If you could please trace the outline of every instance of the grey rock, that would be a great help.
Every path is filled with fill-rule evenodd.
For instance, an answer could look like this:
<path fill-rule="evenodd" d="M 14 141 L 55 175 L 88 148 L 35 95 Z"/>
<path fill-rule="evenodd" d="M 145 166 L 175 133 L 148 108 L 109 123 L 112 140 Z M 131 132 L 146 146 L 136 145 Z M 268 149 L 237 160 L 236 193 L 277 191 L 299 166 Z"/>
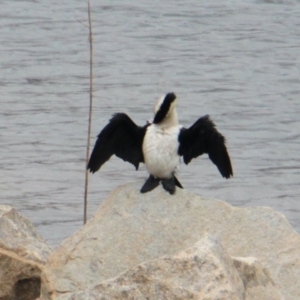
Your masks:
<path fill-rule="evenodd" d="M 235 267 L 238 271 L 243 282 L 244 290 L 243 297 L 240 299 L 251 300 L 265 299 L 274 300 L 282 300 L 284 299 L 278 287 L 273 280 L 269 272 L 261 263 L 257 258 L 249 257 L 246 258 L 242 257 L 233 257 L 233 262 Z"/>
<path fill-rule="evenodd" d="M 231 206 L 222 201 L 200 197 L 193 194 L 186 190 L 177 189 L 176 194 L 171 196 L 160 187 L 150 193 L 140 195 L 139 190 L 142 183 L 138 182 L 120 187 L 111 192 L 101 205 L 94 217 L 82 228 L 72 236 L 64 241 L 50 256 L 47 266 L 42 275 L 42 294 L 45 299 L 53 299 L 64 293 L 74 293 L 88 289 L 144 262 L 154 260 L 163 256 L 173 256 L 185 249 L 191 247 L 207 234 L 217 238 L 231 257 L 255 257 L 272 276 L 272 281 L 278 288 L 286 300 L 300 299 L 300 237 L 290 226 L 283 215 L 267 207 L 245 208 L 239 208 Z"/>
<path fill-rule="evenodd" d="M 0 208 L 0 299 L 11 300 L 31 300 L 36 298 L 40 293 L 41 280 L 40 277 L 42 270 L 48 256 L 52 250 L 36 232 L 32 224 L 12 207 L 1 205 Z"/>
<path fill-rule="evenodd" d="M 83 292 L 65 294 L 57 298 L 57 300 L 102 300 L 106 299 L 115 300 L 131 299 L 138 300 L 171 300 L 188 299 L 201 300 L 205 299 L 224 300 L 256 300 L 261 299 L 278 300 L 282 299 L 277 288 L 268 275 L 261 272 L 261 266 L 257 260 L 231 259 L 227 253 L 218 242 L 210 237 L 205 237 L 192 247 L 174 256 L 159 258 L 139 265 L 121 274 L 115 278 L 104 282 Z M 248 290 L 251 284 L 251 296 Z M 238 269 L 234 266 L 238 264 Z"/>

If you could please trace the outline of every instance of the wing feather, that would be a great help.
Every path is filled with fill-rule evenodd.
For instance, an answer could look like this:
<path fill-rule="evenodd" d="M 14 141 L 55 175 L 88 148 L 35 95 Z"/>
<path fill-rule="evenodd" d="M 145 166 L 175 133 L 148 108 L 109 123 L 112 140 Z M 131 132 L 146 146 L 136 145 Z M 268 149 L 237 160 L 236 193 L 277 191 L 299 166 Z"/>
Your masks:
<path fill-rule="evenodd" d="M 226 178 L 230 178 L 233 174 L 230 158 L 228 154 L 227 149 L 225 143 L 225 138 L 217 130 L 214 123 L 213 123 L 208 115 L 199 118 L 189 129 L 183 128 L 182 129 L 179 136 L 179 141 L 180 145 L 178 151 L 179 155 L 183 157 L 185 164 L 188 164 L 192 159 L 197 157 L 205 153 L 207 153 L 212 162 L 216 165 L 220 172 L 222 176 Z"/>
<path fill-rule="evenodd" d="M 114 155 L 134 165 L 136 169 L 138 169 L 139 163 L 144 161 L 142 150 L 142 144 L 146 129 L 147 126 L 142 127 L 138 126 L 131 120 L 129 116 L 123 113 L 116 113 L 99 134 L 90 158 L 87 168 L 93 173 L 99 170 L 102 165 Z"/>

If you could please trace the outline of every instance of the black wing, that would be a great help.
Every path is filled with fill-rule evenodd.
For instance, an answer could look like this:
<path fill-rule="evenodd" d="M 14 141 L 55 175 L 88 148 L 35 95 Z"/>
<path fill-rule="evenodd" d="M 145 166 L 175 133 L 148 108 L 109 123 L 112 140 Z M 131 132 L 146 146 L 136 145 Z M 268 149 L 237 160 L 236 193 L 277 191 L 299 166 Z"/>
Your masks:
<path fill-rule="evenodd" d="M 87 168 L 93 173 L 99 170 L 102 165 L 114 154 L 120 158 L 131 163 L 138 169 L 139 163 L 144 161 L 142 150 L 142 144 L 147 125 L 143 127 L 138 126 L 124 113 L 118 113 L 113 116 L 109 122 L 99 134 L 88 164 Z"/>
<path fill-rule="evenodd" d="M 178 154 L 183 157 L 185 164 L 188 164 L 192 159 L 197 157 L 203 154 L 203 153 L 207 153 L 212 162 L 217 166 L 222 176 L 226 178 L 230 178 L 233 174 L 230 158 L 228 154 L 227 149 L 225 143 L 225 139 L 217 130 L 214 123 L 210 119 L 208 115 L 199 118 L 189 129 L 182 128 L 179 136 L 179 141 L 180 145 L 178 150 Z"/>

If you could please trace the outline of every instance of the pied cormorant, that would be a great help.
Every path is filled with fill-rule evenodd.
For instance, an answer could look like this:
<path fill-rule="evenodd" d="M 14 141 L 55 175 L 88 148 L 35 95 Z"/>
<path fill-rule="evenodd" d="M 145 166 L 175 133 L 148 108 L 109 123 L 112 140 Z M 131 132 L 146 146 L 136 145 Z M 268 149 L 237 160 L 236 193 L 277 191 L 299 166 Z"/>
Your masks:
<path fill-rule="evenodd" d="M 87 168 L 94 174 L 113 154 L 120 158 L 131 163 L 138 169 L 140 163 L 145 163 L 147 169 L 150 175 L 140 190 L 141 193 L 149 192 L 158 186 L 161 181 L 163 188 L 171 194 L 175 194 L 175 186 L 182 188 L 182 186 L 176 177 L 175 174 L 180 163 L 181 156 L 186 165 L 193 159 L 205 153 L 207 153 L 212 162 L 216 165 L 223 177 L 230 178 L 233 174 L 231 163 L 225 144 L 225 139 L 217 130 L 214 124 L 208 115 L 201 117 L 189 128 L 185 128 L 179 125 L 177 117 L 176 106 L 176 95 L 173 93 L 169 93 L 159 99 L 155 107 L 153 121 L 149 122 L 143 126 L 138 126 L 124 113 L 116 113 L 100 133 L 93 150 Z"/>

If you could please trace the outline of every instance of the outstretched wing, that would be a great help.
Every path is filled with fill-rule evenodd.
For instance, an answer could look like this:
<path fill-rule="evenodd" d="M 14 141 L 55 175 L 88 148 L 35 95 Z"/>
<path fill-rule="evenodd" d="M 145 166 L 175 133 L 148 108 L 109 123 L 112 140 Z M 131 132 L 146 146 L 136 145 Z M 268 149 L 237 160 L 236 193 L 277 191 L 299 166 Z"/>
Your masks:
<path fill-rule="evenodd" d="M 226 178 L 230 178 L 233 174 L 230 158 L 228 154 L 227 149 L 225 143 L 225 139 L 217 130 L 214 123 L 210 119 L 208 115 L 199 118 L 189 129 L 182 128 L 179 136 L 179 141 L 180 145 L 178 150 L 178 154 L 183 157 L 185 164 L 188 164 L 192 159 L 197 157 L 203 154 L 203 153 L 207 153 L 212 162 L 217 166 L 222 176 Z"/>
<path fill-rule="evenodd" d="M 118 157 L 133 164 L 137 170 L 138 169 L 139 163 L 144 161 L 142 150 L 142 144 L 146 129 L 147 126 L 142 127 L 138 126 L 124 113 L 118 113 L 113 116 L 109 122 L 99 134 L 88 164 L 87 168 L 93 173 L 99 170 L 102 165 L 114 154 Z"/>

